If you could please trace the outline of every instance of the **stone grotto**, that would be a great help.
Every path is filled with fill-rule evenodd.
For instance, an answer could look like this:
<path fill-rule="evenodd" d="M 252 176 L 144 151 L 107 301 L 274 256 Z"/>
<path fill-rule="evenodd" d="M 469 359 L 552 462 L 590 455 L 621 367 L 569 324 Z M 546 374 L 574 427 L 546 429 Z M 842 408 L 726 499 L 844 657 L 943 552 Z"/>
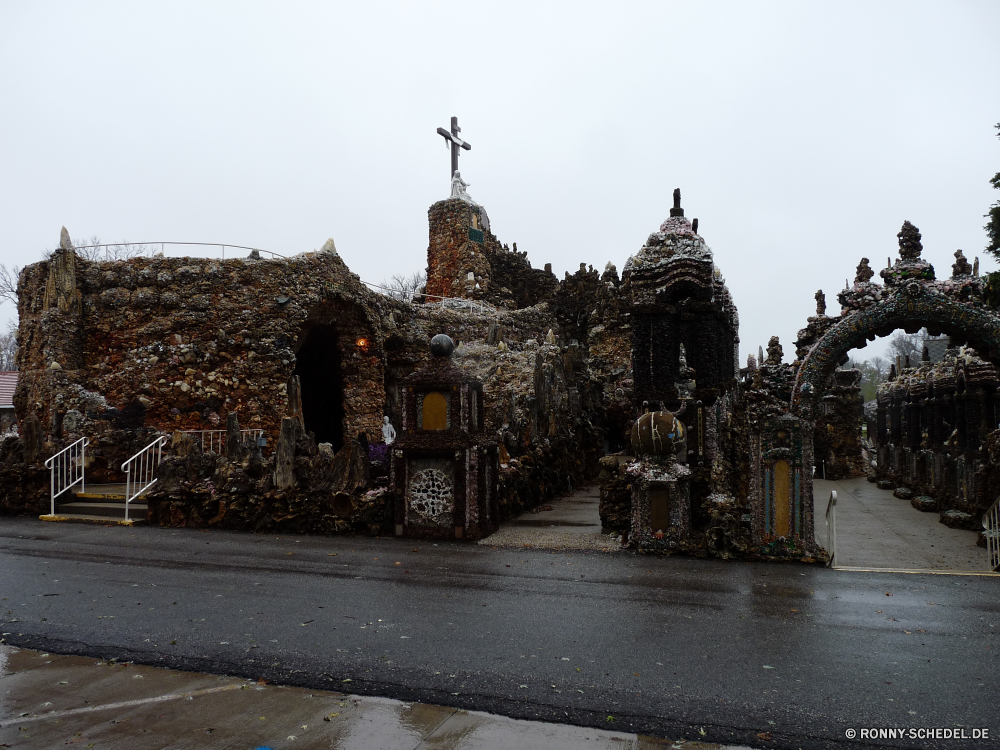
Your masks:
<path fill-rule="evenodd" d="M 795 360 L 785 364 L 779 340 L 740 366 L 737 309 L 711 251 L 675 192 L 669 215 L 619 271 L 610 263 L 601 272 L 585 264 L 562 279 L 496 239 L 485 209 L 464 192 L 430 206 L 426 284 L 409 303 L 371 289 L 349 270 L 330 240 L 319 250 L 284 258 L 137 257 L 112 261 L 88 260 L 77 253 L 64 228 L 59 248 L 46 260 L 26 267 L 19 278 L 18 384 L 14 399 L 18 431 L 0 443 L 0 513 L 50 514 L 50 473 L 44 462 L 82 439 L 87 484 L 122 482 L 122 462 L 162 437 L 152 488 L 143 496 L 147 524 L 241 530 L 482 539 L 503 521 L 575 486 L 599 482 L 601 524 L 636 550 L 727 558 L 827 560 L 813 533 L 813 467 L 832 478 L 863 475 L 862 424 L 868 423 L 881 480 L 910 488 L 921 509 L 952 514 L 957 525 L 979 517 L 1000 491 L 1000 442 L 995 401 L 1000 320 L 983 301 L 982 280 L 961 262 L 945 281 L 920 256 L 920 233 L 907 221 L 899 235 L 899 258 L 876 282 L 865 258 L 852 286 L 839 293 L 840 315 L 827 316 L 823 294 L 795 343 Z M 911 363 L 881 388 L 874 412 L 863 413 L 858 371 L 840 369 L 851 347 L 900 327 L 910 329 L 950 334 L 953 347 L 942 362 Z"/>

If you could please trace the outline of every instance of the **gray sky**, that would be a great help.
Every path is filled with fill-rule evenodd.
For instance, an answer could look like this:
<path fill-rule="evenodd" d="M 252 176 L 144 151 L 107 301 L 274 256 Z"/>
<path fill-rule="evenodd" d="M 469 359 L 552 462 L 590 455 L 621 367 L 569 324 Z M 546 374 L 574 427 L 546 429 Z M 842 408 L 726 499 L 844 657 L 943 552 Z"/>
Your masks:
<path fill-rule="evenodd" d="M 456 115 L 473 150 L 462 154 L 460 169 L 502 243 L 517 242 L 536 268 L 550 261 L 559 276 L 583 263 L 623 265 L 668 214 L 673 187 L 681 187 L 686 215 L 697 218 L 740 310 L 742 359 L 777 333 L 790 360 L 795 334 L 814 310 L 813 292 L 822 287 L 833 313 L 836 295 L 863 255 L 879 270 L 896 251 L 896 233 L 905 218 L 917 225 L 939 276 L 948 276 L 956 247 L 994 271 L 997 263 L 982 257 L 984 213 L 1000 195 L 987 182 L 1000 168 L 1000 44 L 1000 2 L 654 2 L 298 3 L 0 2 L 0 262 L 24 265 L 56 245 L 62 224 L 76 237 L 98 236 L 104 241 L 172 240 L 235 243 L 290 254 L 319 248 L 331 236 L 351 269 L 370 282 L 426 265 L 428 205 L 448 195 L 448 154 L 435 129 Z M 15 314 L 4 304 L 0 320 Z"/>

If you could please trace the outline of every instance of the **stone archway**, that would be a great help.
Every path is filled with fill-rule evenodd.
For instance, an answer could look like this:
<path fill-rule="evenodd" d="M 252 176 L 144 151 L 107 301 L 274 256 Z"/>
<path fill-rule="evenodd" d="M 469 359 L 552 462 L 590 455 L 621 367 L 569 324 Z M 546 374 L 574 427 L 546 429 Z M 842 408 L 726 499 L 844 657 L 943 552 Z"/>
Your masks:
<path fill-rule="evenodd" d="M 832 325 L 807 354 L 796 375 L 791 402 L 792 411 L 806 417 L 810 416 L 813 398 L 821 393 L 829 377 L 844 360 L 851 349 L 864 346 L 866 342 L 888 334 L 897 329 L 918 330 L 925 327 L 934 334 L 943 333 L 970 346 L 995 365 L 1000 364 L 1000 316 L 971 302 L 956 301 L 940 293 L 929 284 L 912 280 L 886 299 L 860 310 L 851 312 Z"/>
<path fill-rule="evenodd" d="M 859 264 L 854 284 L 837 294 L 842 310 L 839 316 L 827 317 L 822 293 L 817 293 L 818 313 L 799 334 L 798 365 L 795 370 L 789 400 L 789 417 L 795 417 L 803 427 L 803 443 L 813 455 L 814 431 L 824 416 L 819 406 L 838 366 L 847 360 L 849 351 L 900 328 L 912 333 L 925 327 L 931 335 L 948 334 L 954 347 L 964 343 L 995 367 L 1000 367 L 1000 316 L 983 302 L 984 281 L 958 250 L 950 278 L 936 279 L 932 265 L 921 258 L 920 232 L 907 221 L 899 235 L 900 259 L 880 272 L 885 284 L 871 283 L 874 274 L 865 258 Z M 964 443 L 952 445 L 939 437 L 940 429 L 927 432 L 926 413 L 935 416 L 939 406 L 926 400 L 925 385 L 915 401 L 908 399 L 907 435 L 895 445 L 879 446 L 879 477 L 887 465 L 896 487 L 905 486 L 922 497 L 932 493 L 941 511 L 953 506 L 948 498 L 949 486 L 935 476 L 934 487 L 923 481 L 919 470 L 933 458 L 956 458 L 971 478 L 981 461 L 969 451 Z M 812 508 L 812 478 L 807 475 L 799 502 L 804 510 Z M 978 501 L 967 491 L 963 497 L 969 508 L 955 506 L 974 515 Z M 978 416 L 978 401 L 969 407 Z M 892 461 L 884 461 L 891 450 Z M 906 467 L 897 471 L 900 460 Z M 938 509 L 929 505 L 920 510 Z"/>
<path fill-rule="evenodd" d="M 790 406 L 793 413 L 811 419 L 815 400 L 836 368 L 846 360 L 849 351 L 899 328 L 914 332 L 925 326 L 932 335 L 947 333 L 953 342 L 969 345 L 985 359 L 996 365 L 1000 364 L 1000 317 L 983 303 L 983 282 L 959 249 L 950 278 L 936 280 L 933 266 L 921 258 L 922 247 L 920 231 L 907 220 L 898 234 L 900 260 L 880 272 L 884 285 L 870 283 L 874 274 L 864 257 L 858 267 L 854 285 L 839 293 L 838 298 L 844 310 L 838 318 L 823 318 L 823 333 L 809 349 L 796 373 Z"/>

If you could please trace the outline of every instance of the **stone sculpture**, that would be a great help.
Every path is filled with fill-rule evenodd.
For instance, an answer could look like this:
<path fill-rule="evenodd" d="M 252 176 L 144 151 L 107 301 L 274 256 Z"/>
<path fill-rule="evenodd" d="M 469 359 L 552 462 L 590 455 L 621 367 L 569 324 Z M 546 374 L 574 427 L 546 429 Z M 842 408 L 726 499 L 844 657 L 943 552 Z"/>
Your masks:
<path fill-rule="evenodd" d="M 388 416 L 385 416 L 383 421 L 382 432 L 384 441 L 386 445 L 392 445 L 396 439 L 396 432 L 390 421 Z"/>
<path fill-rule="evenodd" d="M 455 171 L 451 183 L 451 198 L 456 198 L 473 205 L 478 205 L 468 194 L 466 189 L 470 184 L 465 182 L 462 178 L 459 171 Z"/>
<path fill-rule="evenodd" d="M 868 283 L 874 275 L 874 271 L 869 267 L 869 258 L 863 257 L 857 267 L 856 272 L 855 283 Z"/>

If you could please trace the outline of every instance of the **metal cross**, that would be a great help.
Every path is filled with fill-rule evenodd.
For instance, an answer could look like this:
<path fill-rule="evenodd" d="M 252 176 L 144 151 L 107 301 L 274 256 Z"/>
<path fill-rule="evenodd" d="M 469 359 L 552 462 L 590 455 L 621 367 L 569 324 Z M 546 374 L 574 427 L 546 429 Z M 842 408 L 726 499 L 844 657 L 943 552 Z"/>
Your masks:
<path fill-rule="evenodd" d="M 458 135 L 462 129 L 458 126 L 457 117 L 452 116 L 451 121 L 450 132 L 442 128 L 437 128 L 437 133 L 445 138 L 446 146 L 450 146 L 451 154 L 451 170 L 449 176 L 449 181 L 453 177 L 458 168 L 459 149 L 471 150 L 471 144 L 462 140 Z"/>

